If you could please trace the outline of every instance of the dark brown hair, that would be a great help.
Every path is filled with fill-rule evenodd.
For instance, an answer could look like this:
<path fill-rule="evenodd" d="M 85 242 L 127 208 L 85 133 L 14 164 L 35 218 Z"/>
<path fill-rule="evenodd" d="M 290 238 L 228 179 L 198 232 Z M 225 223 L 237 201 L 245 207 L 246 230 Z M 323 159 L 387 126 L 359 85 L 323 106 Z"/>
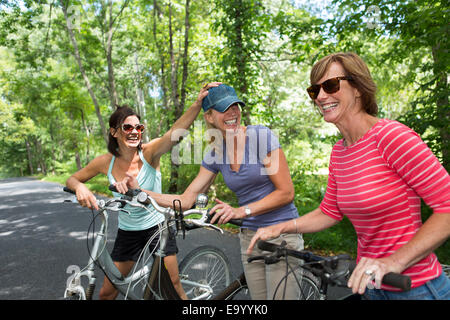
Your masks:
<path fill-rule="evenodd" d="M 140 121 L 140 117 L 133 109 L 126 105 L 121 106 L 116 106 L 116 109 L 109 119 L 109 126 L 111 129 L 118 130 L 121 126 L 127 117 L 132 116 L 136 116 Z M 112 135 L 110 129 L 108 137 L 108 143 L 107 147 L 109 152 L 113 154 L 114 156 L 119 157 L 120 155 L 118 143 L 116 138 Z M 141 142 L 138 147 L 138 149 L 141 149 Z"/>
<path fill-rule="evenodd" d="M 372 78 L 369 70 L 366 64 L 357 54 L 350 52 L 338 52 L 327 56 L 318 61 L 313 67 L 310 74 L 310 80 L 311 84 L 317 84 L 319 80 L 323 77 L 328 70 L 331 64 L 335 62 L 339 63 L 345 71 L 345 76 L 351 77 L 353 81 L 349 81 L 349 84 L 357 89 L 361 95 L 361 103 L 364 110 L 371 115 L 376 116 L 378 112 L 378 107 L 376 101 L 376 85 Z"/>

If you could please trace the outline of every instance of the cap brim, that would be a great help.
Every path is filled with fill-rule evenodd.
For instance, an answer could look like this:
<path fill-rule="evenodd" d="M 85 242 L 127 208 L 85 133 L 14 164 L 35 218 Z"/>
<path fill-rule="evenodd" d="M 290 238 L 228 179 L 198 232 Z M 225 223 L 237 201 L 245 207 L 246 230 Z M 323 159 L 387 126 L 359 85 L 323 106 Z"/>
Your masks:
<path fill-rule="evenodd" d="M 242 107 L 245 106 L 245 103 L 235 97 L 230 97 L 230 96 L 223 99 L 217 103 L 212 107 L 216 110 L 222 113 L 226 111 L 232 105 L 237 103 L 241 105 Z"/>

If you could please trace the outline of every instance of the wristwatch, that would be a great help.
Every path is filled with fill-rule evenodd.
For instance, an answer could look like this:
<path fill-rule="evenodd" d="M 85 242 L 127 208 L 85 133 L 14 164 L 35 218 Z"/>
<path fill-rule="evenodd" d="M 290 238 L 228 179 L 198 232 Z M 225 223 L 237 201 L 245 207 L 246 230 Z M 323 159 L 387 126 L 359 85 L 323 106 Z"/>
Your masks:
<path fill-rule="evenodd" d="M 246 217 L 249 217 L 250 216 L 252 212 L 250 208 L 247 206 L 249 205 L 245 205 L 244 210 L 244 211 L 246 215 Z"/>

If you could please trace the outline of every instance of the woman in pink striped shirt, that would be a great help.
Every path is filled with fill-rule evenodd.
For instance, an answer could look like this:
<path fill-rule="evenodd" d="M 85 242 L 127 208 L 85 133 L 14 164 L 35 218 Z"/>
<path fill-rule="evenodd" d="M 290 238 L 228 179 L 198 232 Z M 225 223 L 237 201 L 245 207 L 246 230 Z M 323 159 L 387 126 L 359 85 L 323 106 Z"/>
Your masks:
<path fill-rule="evenodd" d="M 336 125 L 343 137 L 333 148 L 330 159 L 327 191 L 319 208 L 294 220 L 259 229 L 253 238 L 248 249 L 249 254 L 258 239 L 267 240 L 285 233 L 309 233 L 321 231 L 338 223 L 344 215 L 348 217 L 357 232 L 358 244 L 357 266 L 347 283 L 354 293 L 365 294 L 368 299 L 450 299 L 450 280 L 445 276 L 433 250 L 440 246 L 450 235 L 450 176 L 420 137 L 412 130 L 396 121 L 377 118 L 378 108 L 375 98 L 376 86 L 366 65 L 360 57 L 353 53 L 337 53 L 325 57 L 313 66 L 310 77 L 312 86 L 307 91 L 326 121 Z M 408 292 L 399 292 L 394 288 L 380 283 L 383 276 L 391 271 L 411 276 L 412 290 Z M 420 197 L 433 209 L 433 213 L 425 223 L 421 222 Z M 371 280 L 375 280 L 375 289 L 365 290 Z"/>

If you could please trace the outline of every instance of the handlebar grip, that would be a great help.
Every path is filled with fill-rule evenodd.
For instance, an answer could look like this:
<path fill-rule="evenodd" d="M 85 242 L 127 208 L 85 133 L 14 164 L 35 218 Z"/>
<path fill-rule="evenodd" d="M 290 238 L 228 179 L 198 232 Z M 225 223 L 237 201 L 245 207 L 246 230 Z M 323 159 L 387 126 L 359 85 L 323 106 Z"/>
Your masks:
<path fill-rule="evenodd" d="M 272 252 L 276 252 L 275 251 L 280 246 L 272 243 L 270 243 L 266 241 L 260 240 L 257 242 L 257 246 L 260 250 Z"/>
<path fill-rule="evenodd" d="M 238 226 L 242 226 L 243 224 L 243 219 L 230 219 L 232 220 L 228 221 L 228 223 Z"/>
<path fill-rule="evenodd" d="M 401 274 L 391 272 L 384 275 L 382 281 L 383 284 L 392 286 L 400 289 L 404 291 L 409 291 L 411 288 L 411 280 L 409 276 Z M 356 266 L 356 261 L 352 260 L 349 267 L 350 275 L 354 270 Z"/>
<path fill-rule="evenodd" d="M 382 280 L 382 283 L 401 289 L 404 291 L 409 291 L 411 288 L 411 280 L 409 276 L 404 275 L 396 273 L 391 272 L 386 274 L 385 274 Z"/>
<path fill-rule="evenodd" d="M 247 262 L 250 263 L 257 260 L 264 260 L 264 263 L 269 265 L 272 264 L 277 263 L 279 260 L 279 258 L 275 256 L 268 256 L 262 255 L 260 256 L 252 256 L 247 259 Z"/>
<path fill-rule="evenodd" d="M 242 226 L 243 224 L 243 219 L 232 219 L 227 222 L 228 223 L 238 226 Z M 207 218 L 206 222 L 209 223 L 210 223 L 211 219 L 213 218 L 214 214 L 212 216 L 209 212 L 210 209 L 208 209 Z M 216 222 L 213 224 L 217 224 L 217 220 Z"/>
<path fill-rule="evenodd" d="M 71 189 L 67 187 L 63 187 L 63 191 L 74 194 L 76 194 L 75 191 L 74 191 Z"/>
<path fill-rule="evenodd" d="M 128 191 L 124 194 L 129 197 L 133 197 L 139 194 L 142 191 L 139 189 L 128 189 Z M 119 193 L 115 185 L 111 184 L 110 184 L 108 188 L 110 191 L 114 192 Z"/>
<path fill-rule="evenodd" d="M 250 263 L 256 260 L 262 260 L 265 258 L 262 256 L 252 256 L 248 258 L 247 261 L 249 263 Z"/>

